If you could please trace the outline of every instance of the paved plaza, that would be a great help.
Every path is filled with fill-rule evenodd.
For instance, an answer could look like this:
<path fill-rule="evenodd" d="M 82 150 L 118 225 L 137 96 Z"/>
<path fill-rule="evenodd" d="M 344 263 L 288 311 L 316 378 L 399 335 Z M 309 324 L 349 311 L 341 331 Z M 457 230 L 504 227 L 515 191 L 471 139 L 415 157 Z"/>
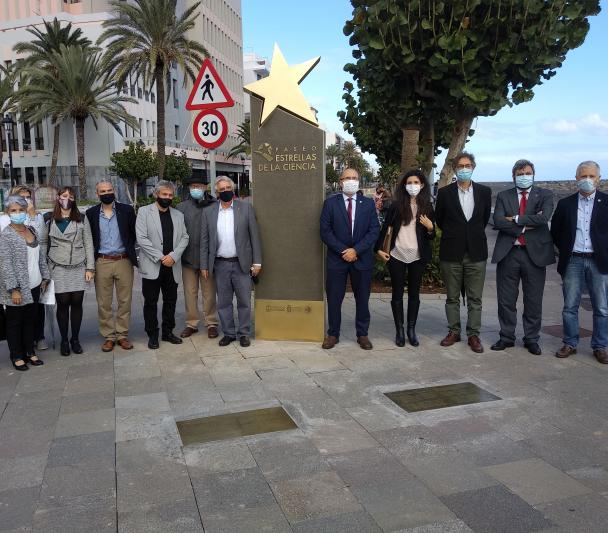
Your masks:
<path fill-rule="evenodd" d="M 140 281 L 134 296 L 134 351 L 100 352 L 94 292 L 86 292 L 83 343 L 86 353 L 65 358 L 51 350 L 43 354 L 46 365 L 21 374 L 11 368 L 5 342 L 0 349 L 0 530 L 4 532 L 250 532 L 408 532 L 415 533 L 514 532 L 605 532 L 608 517 L 608 368 L 595 361 L 585 337 L 576 356 L 561 361 L 551 355 L 561 344 L 559 336 L 542 334 L 543 356 L 531 356 L 521 345 L 501 353 L 488 350 L 498 334 L 494 267 L 489 265 L 484 297 L 483 355 L 473 354 L 463 342 L 446 349 L 438 345 L 446 331 L 442 296 L 428 294 L 422 302 L 419 322 L 420 348 L 396 348 L 388 295 L 372 295 L 372 352 L 361 351 L 354 340 L 354 302 L 347 298 L 341 343 L 327 352 L 319 344 L 253 341 L 248 349 L 234 344 L 223 349 L 200 333 L 177 347 L 163 343 L 158 351 L 148 351 L 143 331 Z M 175 421 L 282 405 L 299 427 L 292 430 L 182 447 Z M 408 414 L 387 398 L 384 392 L 471 381 L 501 400 Z M 545 289 L 544 326 L 561 324 L 561 286 L 553 266 Z M 581 326 L 591 329 L 591 314 L 585 301 L 581 310 Z"/>

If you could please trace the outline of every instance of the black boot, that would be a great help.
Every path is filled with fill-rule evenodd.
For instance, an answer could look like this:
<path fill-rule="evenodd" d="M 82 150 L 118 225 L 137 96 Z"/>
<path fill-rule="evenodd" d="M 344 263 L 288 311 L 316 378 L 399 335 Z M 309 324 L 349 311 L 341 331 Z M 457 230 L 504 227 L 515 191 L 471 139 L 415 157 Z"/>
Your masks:
<path fill-rule="evenodd" d="M 418 300 L 414 302 L 408 302 L 407 317 L 407 336 L 409 341 L 412 346 L 419 346 L 419 341 L 416 334 L 415 329 L 416 324 L 420 305 L 420 301 Z"/>
<path fill-rule="evenodd" d="M 395 324 L 396 332 L 395 342 L 397 346 L 402 347 L 405 345 L 404 318 L 403 300 L 392 300 L 391 305 L 392 311 Z"/>

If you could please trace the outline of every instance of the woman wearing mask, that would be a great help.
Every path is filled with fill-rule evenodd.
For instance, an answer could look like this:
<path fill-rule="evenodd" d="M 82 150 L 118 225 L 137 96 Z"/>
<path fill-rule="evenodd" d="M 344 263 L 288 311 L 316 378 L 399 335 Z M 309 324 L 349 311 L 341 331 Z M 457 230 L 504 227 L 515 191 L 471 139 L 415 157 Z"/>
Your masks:
<path fill-rule="evenodd" d="M 7 341 L 13 366 L 20 371 L 28 370 L 28 363 L 34 366 L 40 366 L 44 362 L 35 354 L 34 343 L 35 323 L 32 319 L 40 294 L 46 287 L 50 277 L 47 263 L 38 240 L 36 230 L 26 225 L 28 204 L 24 198 L 18 195 L 9 196 L 6 205 L 6 214 L 9 218 L 9 223 L 0 234 L 0 300 L 0 304 L 6 305 L 6 319 Z"/>
<path fill-rule="evenodd" d="M 74 190 L 70 187 L 62 187 L 59 191 L 58 198 L 51 218 L 48 223 L 48 257 L 51 276 L 54 282 L 57 307 L 56 315 L 61 338 L 60 354 L 64 356 L 70 355 L 70 350 L 77 354 L 84 353 L 79 341 L 79 334 L 82 320 L 84 292 L 88 283 L 94 279 L 94 249 L 90 226 L 87 217 L 81 214 L 76 204 Z M 71 324 L 71 337 L 68 343 L 68 329 Z"/>
<path fill-rule="evenodd" d="M 404 174 L 398 181 L 393 202 L 389 208 L 375 248 L 381 259 L 387 262 L 391 278 L 392 292 L 391 306 L 396 329 L 395 343 L 399 346 L 405 346 L 403 295 L 406 279 L 408 288 L 407 329 L 407 336 L 411 345 L 418 347 L 419 343 L 415 330 L 420 302 L 419 295 L 425 266 L 431 260 L 432 254 L 431 241 L 435 238 L 434 213 L 430 198 L 430 191 L 424 174 L 418 170 L 412 170 Z M 388 251 L 382 249 L 385 237 L 390 227 L 392 232 Z"/>

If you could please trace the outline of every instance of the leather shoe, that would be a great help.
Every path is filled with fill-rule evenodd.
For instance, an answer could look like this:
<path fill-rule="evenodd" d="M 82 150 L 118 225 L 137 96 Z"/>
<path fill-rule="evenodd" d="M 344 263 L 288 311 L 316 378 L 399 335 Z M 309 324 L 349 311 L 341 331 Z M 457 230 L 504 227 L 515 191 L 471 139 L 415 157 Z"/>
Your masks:
<path fill-rule="evenodd" d="M 209 340 L 210 339 L 218 338 L 219 334 L 217 326 L 211 325 L 210 327 L 209 325 L 207 332 Z"/>
<path fill-rule="evenodd" d="M 21 371 L 25 371 L 29 370 L 29 368 L 26 363 L 25 360 L 21 359 L 17 359 L 15 360 L 11 360 L 13 366 L 16 370 Z M 24 364 L 18 365 L 16 365 L 17 361 L 20 361 Z"/>
<path fill-rule="evenodd" d="M 133 349 L 133 345 L 129 340 L 128 338 L 120 338 L 122 339 L 118 339 L 117 344 L 124 350 L 129 350 Z"/>
<path fill-rule="evenodd" d="M 477 335 L 473 335 L 468 337 L 468 344 L 474 353 L 483 353 L 484 349 L 478 336 Z"/>
<path fill-rule="evenodd" d="M 231 336 L 224 336 L 219 342 L 219 346 L 223 346 L 221 347 L 227 346 L 236 340 L 236 338 Z"/>
<path fill-rule="evenodd" d="M 159 348 L 159 341 L 157 336 L 152 336 L 154 337 L 149 337 L 148 346 L 148 348 L 154 350 Z"/>
<path fill-rule="evenodd" d="M 199 329 L 188 326 L 186 326 L 179 336 L 182 338 L 188 338 L 193 335 L 193 334 L 198 332 L 198 330 Z"/>
<path fill-rule="evenodd" d="M 527 343 L 529 344 L 525 344 L 525 346 L 531 354 L 536 355 L 541 355 L 542 351 L 538 343 Z"/>
<path fill-rule="evenodd" d="M 109 352 L 113 350 L 115 345 L 114 341 L 110 339 L 106 339 L 101 348 L 103 353 L 104 352 Z"/>
<path fill-rule="evenodd" d="M 514 346 L 514 343 L 510 342 L 506 342 L 501 339 L 498 340 L 498 341 L 491 346 L 491 350 L 497 351 L 501 351 Z"/>
<path fill-rule="evenodd" d="M 250 346 L 251 343 L 249 338 L 246 336 L 241 336 L 239 340 L 240 342 L 241 347 L 246 347 Z"/>
<path fill-rule="evenodd" d="M 70 343 L 72 350 L 72 352 L 76 354 L 81 354 L 83 353 L 83 349 L 81 345 L 80 344 L 78 339 L 72 339 L 71 338 Z"/>
<path fill-rule="evenodd" d="M 171 343 L 172 344 L 182 344 L 183 340 L 172 333 L 167 333 L 169 334 L 163 334 L 161 338 L 162 341 Z"/>
<path fill-rule="evenodd" d="M 61 341 L 60 348 L 60 354 L 63 356 L 69 356 L 71 353 L 70 349 L 70 345 L 68 341 Z"/>
<path fill-rule="evenodd" d="M 608 352 L 605 347 L 600 349 L 597 349 L 593 350 L 593 354 L 596 358 L 598 362 L 604 364 L 608 364 Z"/>
<path fill-rule="evenodd" d="M 570 356 L 571 355 L 576 354 L 577 351 L 576 348 L 566 344 L 564 344 L 555 354 L 556 357 L 561 358 L 566 358 Z"/>
<path fill-rule="evenodd" d="M 372 350 L 373 346 L 371 342 L 368 337 L 369 336 L 360 336 L 358 337 L 357 338 L 357 342 L 363 350 Z"/>
<path fill-rule="evenodd" d="M 44 361 L 40 359 L 37 355 L 33 354 L 35 355 L 28 355 L 27 358 L 29 364 L 33 366 L 39 366 L 44 365 Z"/>
<path fill-rule="evenodd" d="M 323 342 L 322 345 L 322 349 L 332 349 L 335 345 L 339 343 L 339 338 L 334 336 L 329 335 L 325 337 Z"/>
<path fill-rule="evenodd" d="M 440 343 L 441 346 L 446 347 L 452 346 L 454 344 L 461 341 L 461 337 L 459 333 L 454 332 L 450 331 L 446 336 Z"/>

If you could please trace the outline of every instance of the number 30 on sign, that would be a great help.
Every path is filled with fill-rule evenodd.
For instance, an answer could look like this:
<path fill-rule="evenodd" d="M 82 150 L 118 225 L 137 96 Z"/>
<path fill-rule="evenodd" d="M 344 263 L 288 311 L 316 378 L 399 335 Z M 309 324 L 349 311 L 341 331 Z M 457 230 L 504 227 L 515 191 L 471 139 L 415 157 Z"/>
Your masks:
<path fill-rule="evenodd" d="M 196 140 L 200 145 L 208 149 L 214 149 L 220 146 L 226 139 L 228 132 L 228 126 L 225 118 L 218 110 L 206 110 L 198 114 L 193 125 L 193 133 Z"/>

